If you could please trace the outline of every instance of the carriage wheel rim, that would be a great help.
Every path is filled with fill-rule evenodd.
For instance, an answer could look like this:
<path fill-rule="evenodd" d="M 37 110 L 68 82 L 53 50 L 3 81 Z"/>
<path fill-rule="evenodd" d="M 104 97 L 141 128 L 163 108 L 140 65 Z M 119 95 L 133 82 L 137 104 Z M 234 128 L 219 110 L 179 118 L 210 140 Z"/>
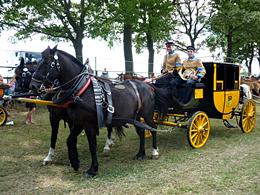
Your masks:
<path fill-rule="evenodd" d="M 209 136 L 210 130 L 210 122 L 208 117 L 205 113 L 201 112 L 194 116 L 194 117 L 191 122 L 189 130 L 189 140 L 193 148 L 200 148 L 204 146 Z"/>
<path fill-rule="evenodd" d="M 242 113 L 241 119 L 242 121 L 242 130 L 246 133 L 248 133 L 252 131 L 255 125 L 256 117 L 256 109 L 255 105 L 252 101 L 248 101 L 245 105 L 243 110 Z"/>
<path fill-rule="evenodd" d="M 0 126 L 4 124 L 6 120 L 7 116 L 7 115 L 3 107 L 0 106 Z"/>

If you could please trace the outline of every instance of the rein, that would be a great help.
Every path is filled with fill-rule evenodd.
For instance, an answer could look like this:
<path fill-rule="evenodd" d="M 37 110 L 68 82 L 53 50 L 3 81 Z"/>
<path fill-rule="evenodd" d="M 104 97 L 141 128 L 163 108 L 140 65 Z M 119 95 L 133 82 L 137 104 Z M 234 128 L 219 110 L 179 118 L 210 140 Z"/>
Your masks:
<path fill-rule="evenodd" d="M 40 93 L 54 93 L 59 90 L 60 90 L 64 87 L 68 85 L 72 82 L 77 79 L 83 75 L 90 75 L 90 76 L 93 74 L 90 74 L 86 71 L 81 72 L 79 75 L 78 75 L 65 83 L 59 86 L 55 87 L 40 89 L 37 91 Z"/>

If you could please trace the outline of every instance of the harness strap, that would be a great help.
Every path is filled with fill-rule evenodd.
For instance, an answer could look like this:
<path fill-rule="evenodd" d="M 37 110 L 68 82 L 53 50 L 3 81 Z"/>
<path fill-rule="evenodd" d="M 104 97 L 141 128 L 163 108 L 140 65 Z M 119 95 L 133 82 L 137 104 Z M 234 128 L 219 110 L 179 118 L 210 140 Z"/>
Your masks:
<path fill-rule="evenodd" d="M 105 88 L 104 90 L 106 95 L 107 103 L 107 118 L 106 123 L 107 125 L 111 124 L 112 120 L 113 112 L 114 114 L 114 109 L 112 101 L 112 95 L 110 87 L 108 83 L 104 82 L 104 88 Z"/>
<path fill-rule="evenodd" d="M 102 103 L 103 103 L 104 96 L 102 92 L 102 89 L 95 78 L 96 77 L 91 77 L 92 85 L 93 83 L 93 88 L 95 99 L 97 115 L 98 123 L 98 127 L 100 128 L 105 126 L 104 123 L 104 116 Z"/>
<path fill-rule="evenodd" d="M 112 122 L 117 123 L 115 122 L 125 123 L 129 123 L 141 128 L 145 130 L 146 129 L 152 131 L 158 131 L 157 129 L 152 127 L 145 123 L 143 123 L 137 120 L 128 118 L 114 118 L 113 117 Z"/>
<path fill-rule="evenodd" d="M 133 82 L 129 80 L 129 82 L 132 86 L 134 90 L 138 100 L 138 106 L 137 113 L 140 111 L 141 107 L 141 100 L 140 95 L 134 82 Z"/>

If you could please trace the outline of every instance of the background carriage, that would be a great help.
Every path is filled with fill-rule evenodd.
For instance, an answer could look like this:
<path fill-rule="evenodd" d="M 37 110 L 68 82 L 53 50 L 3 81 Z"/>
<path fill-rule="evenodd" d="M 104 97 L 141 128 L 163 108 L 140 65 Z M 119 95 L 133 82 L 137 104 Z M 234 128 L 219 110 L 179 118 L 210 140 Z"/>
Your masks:
<path fill-rule="evenodd" d="M 0 126 L 4 125 L 6 123 L 8 114 L 7 113 L 6 109 L 4 107 L 5 100 L 4 99 L 5 89 L 7 89 L 10 87 L 6 84 L 2 83 L 0 85 Z"/>
<path fill-rule="evenodd" d="M 244 99 L 240 91 L 240 66 L 236 64 L 226 63 L 205 62 L 204 65 L 206 69 L 206 75 L 201 82 L 194 85 L 194 91 L 193 96 L 188 103 L 181 105 L 180 109 L 169 108 L 167 115 L 161 120 L 158 112 L 154 112 L 154 119 L 159 125 L 163 125 L 175 127 L 182 127 L 188 129 L 187 133 L 188 141 L 193 148 L 200 148 L 205 145 L 210 133 L 210 123 L 209 118 L 222 119 L 224 123 L 227 127 L 233 127 L 227 120 L 235 117 L 239 117 L 238 124 L 244 134 L 252 131 L 255 125 L 256 117 L 256 107 L 254 101 L 250 100 Z M 184 93 L 183 89 L 180 89 L 179 93 Z M 184 122 L 188 121 L 188 123 Z"/>

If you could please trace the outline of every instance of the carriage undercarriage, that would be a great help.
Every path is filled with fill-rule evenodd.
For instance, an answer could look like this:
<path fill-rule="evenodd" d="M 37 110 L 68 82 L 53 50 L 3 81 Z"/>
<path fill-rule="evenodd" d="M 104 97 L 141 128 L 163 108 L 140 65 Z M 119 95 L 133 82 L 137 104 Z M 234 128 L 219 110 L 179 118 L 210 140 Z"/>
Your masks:
<path fill-rule="evenodd" d="M 154 120 L 157 125 L 170 127 L 187 129 L 187 138 L 189 143 L 191 147 L 196 149 L 201 148 L 205 145 L 209 137 L 211 129 L 210 120 L 206 112 L 202 111 L 197 111 L 193 113 L 190 113 L 184 110 L 183 113 L 177 113 L 179 114 L 169 112 L 167 115 L 161 118 L 159 112 L 154 112 Z M 230 120 L 231 118 L 236 117 L 237 124 L 240 128 L 243 133 L 251 133 L 255 126 L 256 114 L 256 106 L 254 100 L 246 100 L 243 104 L 239 105 L 237 109 L 232 112 Z M 227 119 L 223 119 L 224 125 L 228 128 L 235 128 L 237 127 L 230 124 Z"/>

